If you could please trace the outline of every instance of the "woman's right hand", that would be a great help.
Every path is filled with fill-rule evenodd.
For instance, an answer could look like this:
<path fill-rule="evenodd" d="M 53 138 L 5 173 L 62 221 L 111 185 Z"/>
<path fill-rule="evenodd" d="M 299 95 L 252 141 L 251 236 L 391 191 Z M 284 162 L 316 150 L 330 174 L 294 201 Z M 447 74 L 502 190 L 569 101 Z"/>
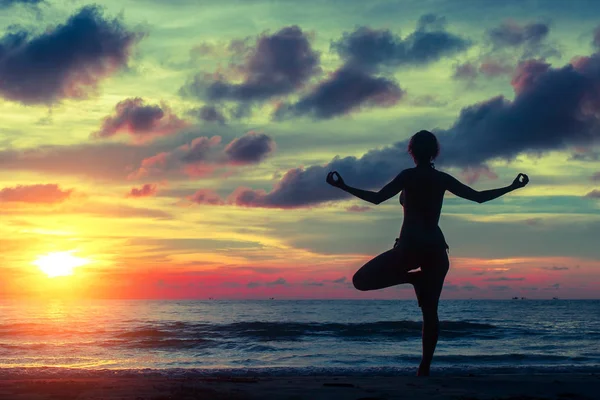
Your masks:
<path fill-rule="evenodd" d="M 515 188 L 516 189 L 521 188 L 525 186 L 529 183 L 529 179 L 527 175 L 522 173 L 519 173 L 513 182 L 511 186 Z"/>
<path fill-rule="evenodd" d="M 327 183 L 335 187 L 342 188 L 345 186 L 345 182 L 337 171 L 332 171 L 328 173 L 326 180 Z"/>

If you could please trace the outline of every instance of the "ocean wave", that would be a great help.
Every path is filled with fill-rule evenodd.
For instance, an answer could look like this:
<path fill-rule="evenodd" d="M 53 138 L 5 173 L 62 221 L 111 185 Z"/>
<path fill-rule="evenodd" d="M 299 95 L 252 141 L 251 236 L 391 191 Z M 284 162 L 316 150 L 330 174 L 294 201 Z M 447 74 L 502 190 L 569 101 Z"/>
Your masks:
<path fill-rule="evenodd" d="M 362 339 L 388 337 L 393 338 L 398 338 L 420 334 L 422 327 L 421 321 L 384 321 L 364 323 L 332 323 L 249 321 L 218 325 L 210 324 L 179 323 L 176 329 L 168 325 L 157 327 L 137 327 L 129 331 L 117 334 L 118 338 L 141 338 L 150 337 L 155 338 L 177 336 L 191 336 L 212 339 L 218 338 L 222 339 L 248 337 L 260 340 L 298 340 L 306 336 L 328 336 L 343 339 Z M 440 323 L 441 333 L 447 337 L 458 337 L 489 332 L 499 328 L 491 324 L 477 323 L 462 321 L 444 321 Z"/>
<path fill-rule="evenodd" d="M 130 369 L 67 368 L 63 367 L 18 367 L 0 368 L 0 377 L 5 379 L 12 378 L 51 378 L 120 377 L 157 377 L 198 379 L 207 378 L 221 378 L 225 379 L 250 377 L 255 378 L 263 377 L 338 376 L 389 376 L 414 375 L 416 366 L 388 367 L 343 367 L 268 367 L 246 368 L 166 368 L 160 369 L 152 368 Z M 549 373 L 553 374 L 592 373 L 600 373 L 600 365 L 580 365 L 572 364 L 550 365 L 542 365 L 523 364 L 508 366 L 472 365 L 450 366 L 436 366 L 436 376 L 447 376 L 507 374 L 526 374 Z"/>

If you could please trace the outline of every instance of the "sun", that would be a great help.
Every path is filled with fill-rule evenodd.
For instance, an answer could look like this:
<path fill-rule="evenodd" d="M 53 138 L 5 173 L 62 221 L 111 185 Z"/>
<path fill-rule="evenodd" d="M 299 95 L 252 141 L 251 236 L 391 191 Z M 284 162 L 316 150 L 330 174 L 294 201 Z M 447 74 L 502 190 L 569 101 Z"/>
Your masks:
<path fill-rule="evenodd" d="M 67 252 L 54 252 L 38 257 L 34 262 L 35 265 L 50 278 L 72 275 L 74 268 L 87 264 L 89 260 L 73 256 L 68 250 Z"/>

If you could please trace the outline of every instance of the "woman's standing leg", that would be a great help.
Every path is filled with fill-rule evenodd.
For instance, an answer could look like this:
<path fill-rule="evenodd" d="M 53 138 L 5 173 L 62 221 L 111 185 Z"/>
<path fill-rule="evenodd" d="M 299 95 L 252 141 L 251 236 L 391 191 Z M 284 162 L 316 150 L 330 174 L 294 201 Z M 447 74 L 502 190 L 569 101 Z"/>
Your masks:
<path fill-rule="evenodd" d="M 430 368 L 437 343 L 439 335 L 438 305 L 445 277 L 449 268 L 449 262 L 447 254 L 444 248 L 443 253 L 438 251 L 427 258 L 421 265 L 422 275 L 422 282 L 420 288 L 420 299 L 423 318 L 422 337 L 422 358 L 417 375 L 420 376 L 428 376 L 430 372 Z"/>

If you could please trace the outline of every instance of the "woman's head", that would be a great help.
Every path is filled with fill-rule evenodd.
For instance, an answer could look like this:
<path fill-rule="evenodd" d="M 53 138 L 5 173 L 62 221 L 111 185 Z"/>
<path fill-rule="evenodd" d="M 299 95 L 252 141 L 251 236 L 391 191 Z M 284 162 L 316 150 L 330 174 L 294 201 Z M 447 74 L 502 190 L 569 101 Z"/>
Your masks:
<path fill-rule="evenodd" d="M 428 165 L 439 155 L 439 144 L 434 134 L 425 130 L 421 130 L 411 137 L 408 147 L 408 151 L 413 158 L 416 164 L 423 164 Z"/>

